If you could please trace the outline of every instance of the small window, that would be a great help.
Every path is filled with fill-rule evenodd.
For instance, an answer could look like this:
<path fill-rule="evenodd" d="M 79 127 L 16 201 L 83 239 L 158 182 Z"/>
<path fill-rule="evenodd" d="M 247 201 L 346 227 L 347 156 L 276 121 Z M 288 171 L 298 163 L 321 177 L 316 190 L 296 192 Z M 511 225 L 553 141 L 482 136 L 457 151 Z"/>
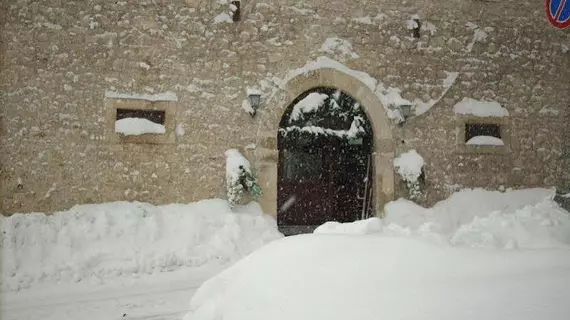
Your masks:
<path fill-rule="evenodd" d="M 175 143 L 176 139 L 175 129 L 176 125 L 176 117 L 177 97 L 172 93 L 157 94 L 153 95 L 132 93 L 123 93 L 105 92 L 105 103 L 107 124 L 106 139 L 113 143 L 124 143 L 129 144 L 133 143 L 144 144 L 168 144 Z"/>
<path fill-rule="evenodd" d="M 165 115 L 167 113 L 163 110 L 152 110 L 130 109 L 117 109 L 116 120 L 120 120 L 126 118 L 143 118 L 151 121 L 158 124 L 164 125 L 165 121 Z"/>
<path fill-rule="evenodd" d="M 485 124 L 469 123 L 465 123 L 465 142 L 466 142 L 477 136 L 487 136 L 494 137 L 499 139 L 503 138 L 501 136 L 500 124 Z"/>
<path fill-rule="evenodd" d="M 240 21 L 241 17 L 241 11 L 240 4 L 241 6 L 241 1 L 231 1 L 231 9 L 233 13 L 233 21 L 236 22 Z"/>

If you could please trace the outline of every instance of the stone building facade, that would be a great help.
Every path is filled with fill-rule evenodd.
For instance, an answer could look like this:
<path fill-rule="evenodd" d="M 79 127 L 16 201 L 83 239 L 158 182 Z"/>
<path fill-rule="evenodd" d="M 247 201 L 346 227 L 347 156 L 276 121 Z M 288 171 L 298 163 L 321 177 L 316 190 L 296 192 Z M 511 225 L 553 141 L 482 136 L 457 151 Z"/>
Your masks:
<path fill-rule="evenodd" d="M 543 1 L 478 1 L 474 0 L 374 1 L 256 1 L 190 0 L 116 1 L 6 0 L 0 4 L 1 37 L 0 192 L 2 213 L 61 210 L 76 204 L 125 200 L 157 203 L 188 202 L 225 195 L 225 149 L 238 148 L 250 159 L 265 192 L 260 201 L 265 211 L 275 215 L 277 192 L 277 133 L 283 112 L 299 94 L 319 85 L 339 88 L 356 98 L 366 110 L 374 129 L 374 199 L 378 213 L 386 201 L 406 195 L 406 188 L 394 172 L 393 158 L 413 148 L 425 158 L 425 197 L 418 201 L 431 205 L 460 187 L 503 187 L 568 186 L 570 179 L 569 141 L 570 137 L 570 32 L 553 28 L 546 19 Z M 115 134 L 113 128 L 117 108 L 164 110 L 167 133 L 163 137 L 126 139 Z M 505 147 L 468 147 L 463 139 L 466 122 L 498 123 Z M 452 107 L 465 98 L 496 101 L 509 112 L 507 117 L 495 118 L 457 115 Z M 398 88 L 400 97 L 414 103 L 416 114 L 400 125 L 392 118 L 381 88 Z M 262 90 L 262 103 L 254 118 L 242 109 L 248 87 Z M 322 67 L 294 73 L 324 55 L 347 69 Z M 366 73 L 377 82 L 373 88 L 362 79 L 357 71 Z M 176 98 L 156 102 L 157 93 L 174 93 Z M 322 46 L 332 37 L 340 39 L 337 46 Z M 231 14 L 239 4 L 239 21 L 234 22 Z M 137 100 L 113 93 L 138 93 Z"/>

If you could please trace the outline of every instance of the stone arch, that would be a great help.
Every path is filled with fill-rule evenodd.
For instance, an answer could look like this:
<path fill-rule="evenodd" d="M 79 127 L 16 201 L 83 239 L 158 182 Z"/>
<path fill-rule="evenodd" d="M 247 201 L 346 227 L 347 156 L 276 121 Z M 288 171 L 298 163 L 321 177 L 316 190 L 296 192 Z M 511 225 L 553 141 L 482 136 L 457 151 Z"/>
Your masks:
<path fill-rule="evenodd" d="M 259 113 L 260 121 L 257 136 L 257 147 L 255 153 L 255 160 L 257 172 L 261 186 L 264 192 L 259 201 L 264 212 L 275 216 L 277 211 L 278 147 L 277 143 L 279 126 L 283 114 L 289 105 L 301 94 L 315 87 L 333 87 L 342 90 L 360 102 L 372 124 L 374 139 L 373 149 L 374 167 L 374 199 L 377 216 L 383 216 L 383 205 L 394 198 L 394 172 L 393 168 L 394 148 L 391 123 L 382 104 L 376 95 L 368 86 L 358 79 L 344 72 L 330 68 L 321 68 L 297 76 L 288 81 L 284 88 L 263 104 L 267 106 Z"/>

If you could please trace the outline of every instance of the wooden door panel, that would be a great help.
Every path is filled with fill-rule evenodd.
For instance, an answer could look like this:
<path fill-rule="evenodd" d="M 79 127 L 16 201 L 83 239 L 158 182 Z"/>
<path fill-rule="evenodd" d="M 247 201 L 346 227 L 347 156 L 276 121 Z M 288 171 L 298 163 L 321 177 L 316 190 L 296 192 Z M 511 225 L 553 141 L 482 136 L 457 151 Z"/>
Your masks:
<path fill-rule="evenodd" d="M 332 139 L 329 143 L 309 148 L 295 147 L 280 150 L 279 157 L 278 223 L 281 226 L 319 225 L 328 221 L 350 222 L 360 219 L 365 216 L 364 212 L 370 207 L 372 168 L 369 162 L 370 154 L 360 147 L 342 145 Z"/>
<path fill-rule="evenodd" d="M 300 148 L 298 149 L 285 149 L 280 152 L 280 178 L 279 185 L 280 187 L 278 195 L 279 224 L 288 225 L 312 225 L 322 223 L 323 219 L 330 214 L 331 209 L 329 188 L 330 184 L 329 178 L 330 174 L 327 172 L 326 167 L 323 162 L 323 148 L 312 148 L 304 149 Z"/>

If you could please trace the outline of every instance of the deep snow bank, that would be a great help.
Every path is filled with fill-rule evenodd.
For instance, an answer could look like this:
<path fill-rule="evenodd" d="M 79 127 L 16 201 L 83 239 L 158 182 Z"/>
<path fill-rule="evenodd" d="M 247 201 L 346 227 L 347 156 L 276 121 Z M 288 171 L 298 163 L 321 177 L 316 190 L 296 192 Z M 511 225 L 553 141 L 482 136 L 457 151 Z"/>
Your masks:
<path fill-rule="evenodd" d="M 476 250 L 429 243 L 407 238 L 382 235 L 329 235 L 311 234 L 290 237 L 270 243 L 203 284 L 191 300 L 190 311 L 183 320 L 243 320 L 290 319 L 303 320 L 380 319 L 469 320 L 491 319 L 502 320 L 533 320 L 538 319 L 561 320 L 569 319 L 570 309 L 567 298 L 570 294 L 570 248 L 513 251 L 497 250 Z"/>
<path fill-rule="evenodd" d="M 264 215 L 257 203 L 236 207 L 232 213 L 225 200 L 205 200 L 190 204 L 175 204 L 156 206 L 150 204 L 121 202 L 76 206 L 67 211 L 46 215 L 42 213 L 16 214 L 9 217 L 0 217 L 2 233 L 2 290 L 17 290 L 37 282 L 50 281 L 80 281 L 87 278 L 105 279 L 119 276 L 168 271 L 184 267 L 195 267 L 210 264 L 229 264 L 243 257 L 268 242 L 281 237 L 273 218 Z"/>
<path fill-rule="evenodd" d="M 479 189 L 465 189 L 438 203 L 431 208 L 424 208 L 408 200 L 401 199 L 388 203 L 385 207 L 386 218 L 381 220 L 376 218 L 344 224 L 329 222 L 316 229 L 314 233 L 359 234 L 368 234 L 373 233 L 419 237 L 439 242 L 446 242 L 456 245 L 474 247 L 496 247 L 509 249 L 518 247 L 537 248 L 564 246 L 570 245 L 570 214 L 559 206 L 554 200 L 555 190 L 536 188 L 502 192 Z"/>

